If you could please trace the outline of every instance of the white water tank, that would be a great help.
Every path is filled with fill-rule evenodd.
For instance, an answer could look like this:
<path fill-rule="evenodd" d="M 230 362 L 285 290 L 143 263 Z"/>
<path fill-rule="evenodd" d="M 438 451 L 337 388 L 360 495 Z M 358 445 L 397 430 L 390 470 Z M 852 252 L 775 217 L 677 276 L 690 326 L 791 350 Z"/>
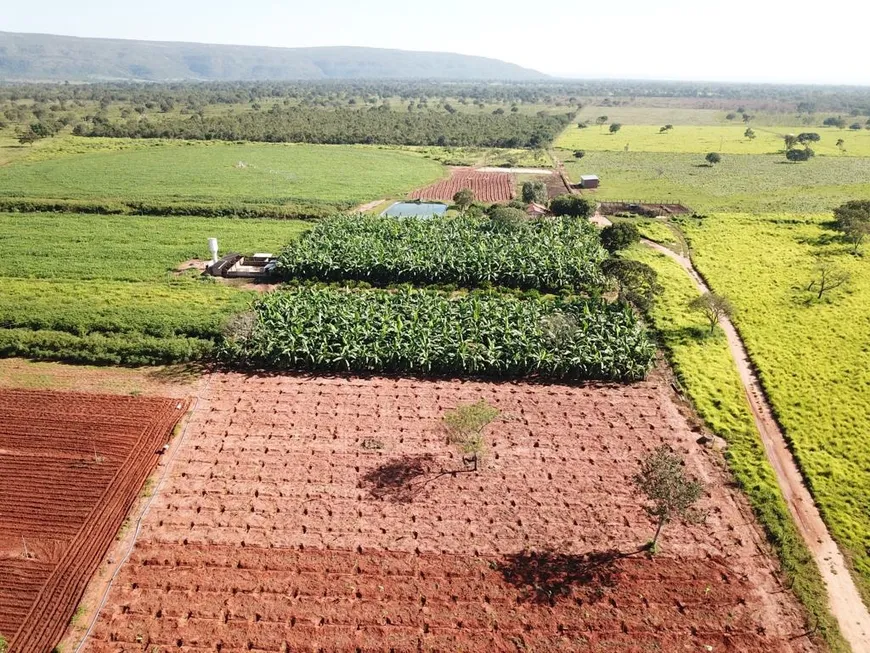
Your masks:
<path fill-rule="evenodd" d="M 208 244 L 209 250 L 211 254 L 211 259 L 212 263 L 218 262 L 218 242 L 217 238 L 208 238 Z"/>

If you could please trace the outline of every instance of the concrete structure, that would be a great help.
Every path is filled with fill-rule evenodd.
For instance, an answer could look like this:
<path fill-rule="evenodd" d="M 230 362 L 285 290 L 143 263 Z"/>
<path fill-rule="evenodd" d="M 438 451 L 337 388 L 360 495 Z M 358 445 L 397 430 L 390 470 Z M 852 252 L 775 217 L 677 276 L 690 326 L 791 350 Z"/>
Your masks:
<path fill-rule="evenodd" d="M 594 189 L 599 187 L 600 181 L 599 177 L 595 175 L 582 175 L 580 178 L 580 187 L 584 189 Z"/>

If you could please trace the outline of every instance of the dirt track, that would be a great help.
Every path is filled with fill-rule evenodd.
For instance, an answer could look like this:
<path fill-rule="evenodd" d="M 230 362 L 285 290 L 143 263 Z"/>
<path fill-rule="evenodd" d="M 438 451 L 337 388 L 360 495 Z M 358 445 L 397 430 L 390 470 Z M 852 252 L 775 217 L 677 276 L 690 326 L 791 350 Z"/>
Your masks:
<path fill-rule="evenodd" d="M 725 333 L 769 460 L 774 468 L 779 485 L 799 529 L 815 559 L 828 588 L 829 606 L 845 637 L 856 653 L 870 651 L 870 615 L 859 594 L 840 551 L 827 529 L 788 447 L 784 434 L 773 416 L 773 412 L 750 361 L 747 351 L 733 324 L 727 317 L 719 322 Z M 708 292 L 709 288 L 695 269 L 690 259 L 654 242 L 644 240 L 644 244 L 678 262 L 689 274 L 700 292 Z"/>

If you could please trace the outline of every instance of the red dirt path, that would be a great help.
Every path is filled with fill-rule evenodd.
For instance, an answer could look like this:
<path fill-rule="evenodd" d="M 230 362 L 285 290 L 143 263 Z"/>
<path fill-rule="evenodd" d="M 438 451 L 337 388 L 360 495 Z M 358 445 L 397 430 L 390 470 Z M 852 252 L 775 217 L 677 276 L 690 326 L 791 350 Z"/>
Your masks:
<path fill-rule="evenodd" d="M 479 172 L 470 168 L 458 168 L 452 168 L 450 178 L 435 183 L 429 186 L 414 191 L 409 195 L 409 199 L 452 201 L 455 194 L 464 189 L 472 189 L 476 201 L 489 202 L 506 202 L 512 200 L 515 196 L 515 180 L 513 174 L 507 173 Z"/>
<path fill-rule="evenodd" d="M 87 650 L 290 651 L 503 651 L 707 651 L 814 652 L 795 599 L 781 587 L 746 505 L 730 488 L 718 454 L 700 446 L 664 382 L 579 387 L 475 382 L 214 375 L 188 426 L 187 436 L 143 525 L 137 548 L 117 579 Z M 633 552 L 654 530 L 629 482 L 642 456 L 664 442 L 685 455 L 690 472 L 707 483 L 707 524 L 687 527 L 675 523 L 665 530 L 662 553 L 654 559 L 614 556 L 614 551 Z M 441 421 L 444 410 L 482 398 L 499 407 L 503 418 L 486 430 L 487 453 L 480 473 L 449 473 L 462 467 L 457 452 L 447 444 Z"/>
<path fill-rule="evenodd" d="M 158 458 L 156 453 L 185 409 L 187 403 L 175 399 L 141 398 L 34 391 L 0 390 L 0 601 L 0 630 L 10 642 L 10 653 L 43 653 L 51 649 L 62 635 L 89 580 L 119 528 L 146 477 Z"/>

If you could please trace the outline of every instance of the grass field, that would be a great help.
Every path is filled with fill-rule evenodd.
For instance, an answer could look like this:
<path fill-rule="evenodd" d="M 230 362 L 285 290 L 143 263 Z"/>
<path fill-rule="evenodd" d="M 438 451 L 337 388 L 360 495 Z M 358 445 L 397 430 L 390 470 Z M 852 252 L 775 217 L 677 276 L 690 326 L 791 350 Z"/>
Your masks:
<path fill-rule="evenodd" d="M 0 260 L 0 276 L 4 289 L 0 299 L 0 352 L 40 358 L 61 358 L 85 362 L 124 363 L 168 362 L 193 359 L 209 352 L 227 316 L 246 307 L 255 295 L 193 274 L 178 274 L 172 271 L 186 259 L 208 257 L 207 238 L 216 235 L 223 251 L 274 251 L 305 229 L 307 224 L 293 221 L 239 220 L 213 218 L 149 217 L 126 217 L 56 214 L 0 214 L 0 246 L 6 254 Z"/>
<path fill-rule="evenodd" d="M 853 257 L 822 225 L 829 216 L 753 215 L 726 214 L 699 221 L 688 219 L 683 222 L 698 266 L 717 291 L 730 297 L 736 308 L 735 320 L 779 417 L 826 521 L 856 569 L 864 598 L 870 602 L 870 514 L 865 501 L 870 494 L 870 313 L 870 257 Z M 806 302 L 810 296 L 804 289 L 813 277 L 814 255 L 824 253 L 852 274 L 850 284 L 819 301 Z"/>
<path fill-rule="evenodd" d="M 848 651 L 835 622 L 827 610 L 826 590 L 815 563 L 793 522 L 778 486 L 773 469 L 768 462 L 724 334 L 720 329 L 711 337 L 703 318 L 687 309 L 688 303 L 699 294 L 686 272 L 674 261 L 645 247 L 637 246 L 630 251 L 630 257 L 651 265 L 657 272 L 664 290 L 653 309 L 650 316 L 680 383 L 707 426 L 729 444 L 724 456 L 777 552 L 794 591 L 812 615 L 833 651 Z"/>
<path fill-rule="evenodd" d="M 0 197 L 26 197 L 48 199 L 156 201 L 165 202 L 227 202 L 253 204 L 311 200 L 349 206 L 380 197 L 401 194 L 434 181 L 445 173 L 442 164 L 414 153 L 362 146 L 320 146 L 314 145 L 146 142 L 146 146 L 130 145 L 128 141 L 84 143 L 72 136 L 34 150 L 33 159 L 23 157 L 11 164 L 0 168 Z"/>
<path fill-rule="evenodd" d="M 718 152 L 724 154 L 777 154 L 784 150 L 783 136 L 790 133 L 815 132 L 820 134 L 821 140 L 811 146 L 818 156 L 847 157 L 857 157 L 870 156 L 870 129 L 854 130 L 812 126 L 753 126 L 757 138 L 751 140 L 743 136 L 747 125 L 687 125 L 675 124 L 674 129 L 666 133 L 659 133 L 660 125 L 624 124 L 616 134 L 609 133 L 608 126 L 591 125 L 581 130 L 575 121 L 556 141 L 556 147 L 570 149 L 583 149 L 597 151 L 625 151 L 626 146 L 632 152 L 697 153 Z M 839 139 L 844 139 L 844 151 L 840 150 L 836 145 Z"/>
<path fill-rule="evenodd" d="M 714 168 L 706 165 L 702 155 L 628 152 L 589 152 L 579 161 L 572 158 L 570 152 L 560 151 L 570 178 L 576 182 L 581 174 L 598 174 L 601 178 L 601 187 L 589 196 L 595 199 L 666 200 L 682 201 L 697 211 L 772 212 L 825 212 L 850 199 L 870 196 L 870 158 L 842 157 L 817 157 L 805 163 L 794 164 L 785 161 L 782 156 L 764 155 L 747 156 L 727 155 Z"/>

